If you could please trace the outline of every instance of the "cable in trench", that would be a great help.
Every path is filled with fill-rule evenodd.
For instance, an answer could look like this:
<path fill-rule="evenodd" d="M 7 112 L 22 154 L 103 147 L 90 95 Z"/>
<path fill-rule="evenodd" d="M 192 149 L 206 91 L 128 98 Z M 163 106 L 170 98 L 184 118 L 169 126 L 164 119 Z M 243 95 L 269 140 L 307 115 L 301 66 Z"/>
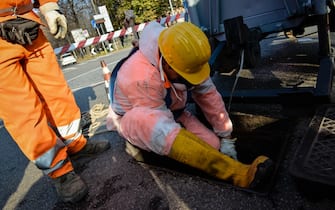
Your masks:
<path fill-rule="evenodd" d="M 238 71 L 236 75 L 236 76 L 232 89 L 229 100 L 228 107 L 228 112 L 230 112 L 231 103 L 232 101 L 232 97 L 236 87 L 237 83 L 238 80 L 240 76 L 240 72 L 242 71 L 244 62 L 244 49 L 242 49 L 241 53 L 240 66 Z"/>

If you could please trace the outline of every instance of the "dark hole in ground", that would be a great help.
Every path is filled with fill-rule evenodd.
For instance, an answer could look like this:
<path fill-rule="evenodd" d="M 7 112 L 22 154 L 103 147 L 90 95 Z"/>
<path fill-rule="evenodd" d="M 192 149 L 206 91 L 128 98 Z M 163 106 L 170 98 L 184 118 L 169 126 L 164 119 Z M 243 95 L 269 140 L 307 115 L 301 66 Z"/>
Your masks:
<path fill-rule="evenodd" d="M 270 118 L 261 116 L 253 115 L 249 115 L 245 116 L 232 116 L 233 120 L 239 119 L 239 123 L 235 123 L 235 131 L 233 132 L 233 136 L 237 137 L 236 149 L 238 154 L 238 159 L 244 163 L 251 164 L 254 159 L 261 155 L 265 155 L 274 161 L 275 167 L 271 177 L 263 187 L 254 192 L 257 193 L 269 193 L 274 185 L 279 167 L 282 160 L 283 159 L 289 142 L 288 142 L 290 130 L 293 126 L 295 122 L 294 120 L 289 118 L 281 119 Z M 243 126 L 241 127 L 237 127 L 242 123 L 247 123 L 248 127 Z M 259 126 L 257 127 L 251 127 L 253 126 Z"/>
<path fill-rule="evenodd" d="M 236 149 L 238 154 L 238 159 L 243 163 L 250 164 L 257 156 L 262 155 L 267 156 L 273 160 L 275 164 L 275 169 L 269 180 L 260 188 L 254 191 L 246 190 L 246 191 L 259 194 L 265 194 L 269 193 L 274 184 L 276 176 L 280 163 L 284 156 L 288 142 L 288 135 L 295 122 L 294 118 L 278 118 L 266 117 L 262 115 L 255 115 L 240 113 L 230 115 L 235 126 L 234 137 L 237 137 Z M 218 180 L 204 173 L 166 157 L 160 156 L 150 152 L 142 151 L 142 161 L 150 165 L 169 169 L 183 173 L 202 177 L 214 182 L 221 183 L 225 183 L 224 181 Z M 201 115 L 197 116 L 206 124 Z M 238 189 L 245 190 L 240 188 Z"/>

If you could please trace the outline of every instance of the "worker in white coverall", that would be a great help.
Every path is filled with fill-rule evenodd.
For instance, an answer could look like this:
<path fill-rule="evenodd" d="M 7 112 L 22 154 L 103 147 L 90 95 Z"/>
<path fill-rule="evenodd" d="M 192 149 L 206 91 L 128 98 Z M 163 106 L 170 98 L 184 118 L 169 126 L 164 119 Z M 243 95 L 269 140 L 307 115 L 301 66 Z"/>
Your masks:
<path fill-rule="evenodd" d="M 217 178 L 230 182 L 239 187 L 256 188 L 270 174 L 273 164 L 271 160 L 264 156 L 258 156 L 249 166 L 236 160 L 236 153 L 233 139 L 231 139 L 232 125 L 221 96 L 218 92 L 209 75 L 210 70 L 208 62 L 211 53 L 207 37 L 199 28 L 188 22 L 178 23 L 166 29 L 161 26 L 156 22 L 151 22 L 144 28 L 139 41 L 139 49 L 124 62 L 116 75 L 112 75 L 111 81 L 116 80 L 111 86 L 111 104 L 109 113 L 107 117 L 107 129 L 115 130 L 130 143 L 142 149 L 166 156 L 201 170 Z M 213 127 L 214 131 L 208 130 L 198 119 L 185 109 L 188 95 L 187 91 L 191 92 L 193 100 L 200 106 L 204 114 Z"/>
<path fill-rule="evenodd" d="M 32 0 L 0 0 L 0 7 L 0 117 L 11 136 L 28 159 L 53 180 L 58 194 L 63 201 L 70 202 L 76 202 L 83 198 L 88 192 L 88 187 L 80 177 L 75 173 L 71 160 L 84 155 L 92 155 L 104 151 L 110 147 L 109 141 L 88 141 L 82 134 L 80 127 L 81 114 L 71 90 L 67 84 L 52 47 L 45 37 L 40 28 L 41 20 L 33 10 Z M 56 38 L 64 38 L 67 31 L 67 22 L 65 16 L 60 13 L 56 0 L 35 0 L 34 2 L 46 20 L 51 33 Z"/>

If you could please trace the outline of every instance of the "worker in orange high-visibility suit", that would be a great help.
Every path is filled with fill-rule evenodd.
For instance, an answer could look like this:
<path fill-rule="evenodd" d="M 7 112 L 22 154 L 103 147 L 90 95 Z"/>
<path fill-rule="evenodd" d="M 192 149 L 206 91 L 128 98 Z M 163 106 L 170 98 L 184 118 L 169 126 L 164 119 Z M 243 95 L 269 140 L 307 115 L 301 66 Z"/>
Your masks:
<path fill-rule="evenodd" d="M 31 161 L 54 181 L 57 192 L 64 201 L 76 202 L 87 194 L 88 188 L 79 176 L 75 174 L 70 158 L 78 158 L 83 155 L 92 155 L 110 148 L 109 141 L 89 141 L 82 135 L 80 127 L 81 114 L 73 95 L 67 84 L 63 74 L 59 66 L 52 47 L 43 34 L 40 28 L 41 20 L 32 10 L 33 5 L 31 0 L 0 0 L 0 7 L 0 117 L 3 121 L 6 128 L 19 147 L 26 156 Z M 56 0 L 40 0 L 38 5 L 41 13 L 45 17 L 51 33 L 57 38 L 64 38 L 67 30 L 66 18 L 61 14 Z"/>
<path fill-rule="evenodd" d="M 116 74 L 112 74 L 111 81 L 115 80 L 115 84 L 111 84 L 111 101 L 109 113 L 107 117 L 107 129 L 116 130 L 130 143 L 142 149 L 155 152 L 160 155 L 164 155 L 201 170 L 217 178 L 228 181 L 239 187 L 254 188 L 258 187 L 271 172 L 273 161 L 264 156 L 259 156 L 249 165 L 237 161 L 234 141 L 231 137 L 232 125 L 221 96 L 209 76 L 209 68 L 208 61 L 210 57 L 210 48 L 207 37 L 199 28 L 188 22 L 178 23 L 165 29 L 156 22 L 150 22 L 144 29 L 139 40 L 139 49 L 126 60 Z M 188 95 L 187 90 L 191 93 L 194 101 L 198 104 L 213 127 L 214 131 L 207 129 L 198 119 L 185 109 Z"/>

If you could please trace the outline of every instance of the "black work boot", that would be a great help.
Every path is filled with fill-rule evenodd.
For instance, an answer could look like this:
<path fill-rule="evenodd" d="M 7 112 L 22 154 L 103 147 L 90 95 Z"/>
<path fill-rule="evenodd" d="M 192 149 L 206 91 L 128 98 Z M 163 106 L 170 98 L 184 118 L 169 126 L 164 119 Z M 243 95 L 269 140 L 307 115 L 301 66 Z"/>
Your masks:
<path fill-rule="evenodd" d="M 268 182 L 273 174 L 274 168 L 274 163 L 271 159 L 267 159 L 267 160 L 257 165 L 257 170 L 254 177 L 253 181 L 250 183 L 249 188 L 254 190 L 258 190 L 264 187 Z"/>
<path fill-rule="evenodd" d="M 69 202 L 74 203 L 79 201 L 86 196 L 88 192 L 88 188 L 87 186 L 80 177 L 74 172 L 72 171 L 66 174 L 65 174 L 60 177 L 53 179 L 53 181 L 55 185 L 56 190 L 60 198 L 65 202 Z"/>
<path fill-rule="evenodd" d="M 98 154 L 103 152 L 109 149 L 110 148 L 110 144 L 109 141 L 105 140 L 88 140 L 85 146 L 78 152 L 74 154 L 71 154 L 70 157 L 73 160 L 75 160 L 82 157 L 86 157 Z"/>

